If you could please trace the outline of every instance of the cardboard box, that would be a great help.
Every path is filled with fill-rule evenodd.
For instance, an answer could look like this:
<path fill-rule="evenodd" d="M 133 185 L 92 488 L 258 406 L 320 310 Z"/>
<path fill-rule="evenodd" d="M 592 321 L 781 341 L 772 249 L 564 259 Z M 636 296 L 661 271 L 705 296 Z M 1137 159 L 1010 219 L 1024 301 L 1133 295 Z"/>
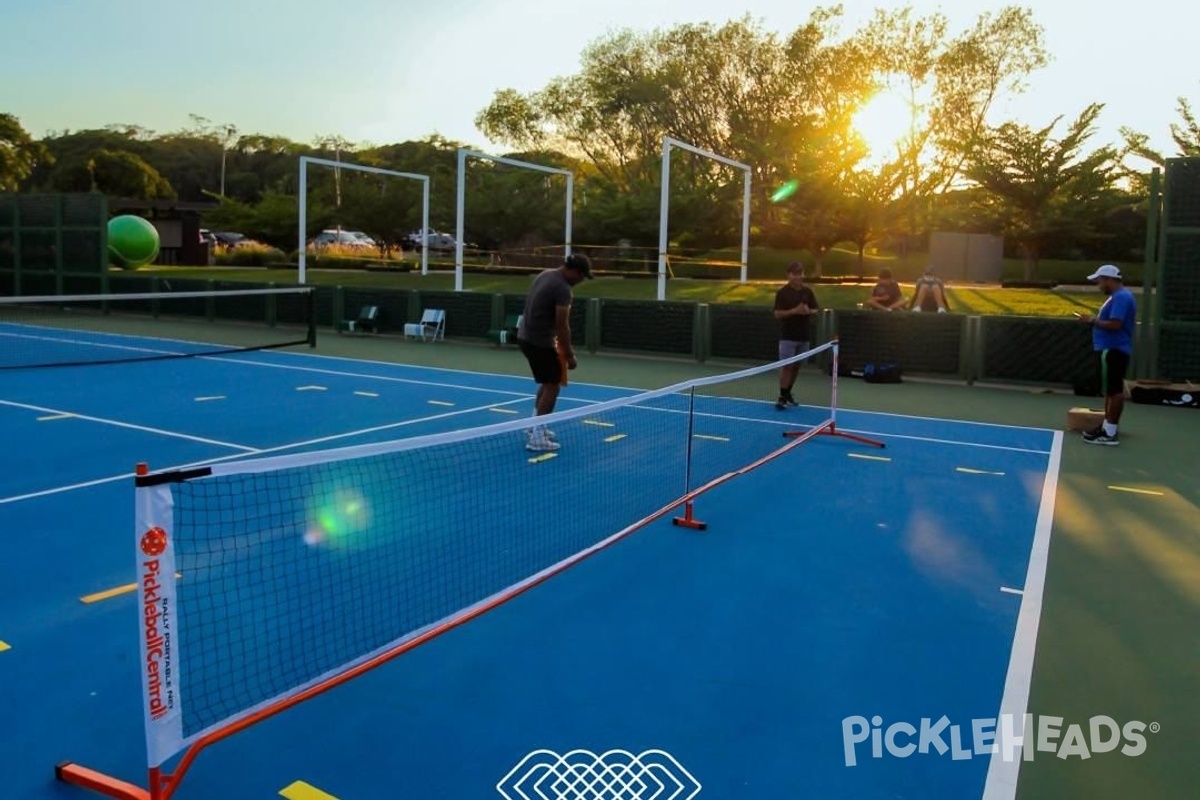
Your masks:
<path fill-rule="evenodd" d="M 1104 410 L 1078 407 L 1069 410 L 1067 418 L 1067 431 L 1082 431 L 1094 429 L 1102 424 L 1104 420 Z"/>

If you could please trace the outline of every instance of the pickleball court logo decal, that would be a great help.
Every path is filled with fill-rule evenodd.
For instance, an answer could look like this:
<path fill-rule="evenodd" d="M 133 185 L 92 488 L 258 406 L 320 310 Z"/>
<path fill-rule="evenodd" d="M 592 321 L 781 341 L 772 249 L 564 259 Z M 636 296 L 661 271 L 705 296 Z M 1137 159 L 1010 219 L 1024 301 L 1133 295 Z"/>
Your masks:
<path fill-rule="evenodd" d="M 160 527 L 154 526 L 144 533 L 140 541 L 140 547 L 143 553 L 150 557 L 156 557 L 162 555 L 166 550 L 168 541 L 166 532 Z"/>
<path fill-rule="evenodd" d="M 599 755 L 587 750 L 577 749 L 561 755 L 549 750 L 540 749 L 528 754 L 497 784 L 498 793 L 507 800 L 688 800 L 699 795 L 702 787 L 690 773 L 671 755 L 661 750 L 648 750 L 636 755 L 626 750 L 611 750 Z"/>

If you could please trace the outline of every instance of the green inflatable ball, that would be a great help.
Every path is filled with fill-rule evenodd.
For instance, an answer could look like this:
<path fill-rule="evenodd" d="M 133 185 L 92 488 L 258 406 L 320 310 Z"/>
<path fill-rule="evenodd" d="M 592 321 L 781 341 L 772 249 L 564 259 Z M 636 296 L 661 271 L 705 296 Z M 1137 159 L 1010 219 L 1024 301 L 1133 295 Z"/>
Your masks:
<path fill-rule="evenodd" d="M 123 215 L 112 218 L 108 224 L 108 251 L 110 262 L 123 269 L 135 269 L 153 262 L 159 254 L 160 240 L 157 230 L 152 224 L 140 216 L 132 215 Z"/>

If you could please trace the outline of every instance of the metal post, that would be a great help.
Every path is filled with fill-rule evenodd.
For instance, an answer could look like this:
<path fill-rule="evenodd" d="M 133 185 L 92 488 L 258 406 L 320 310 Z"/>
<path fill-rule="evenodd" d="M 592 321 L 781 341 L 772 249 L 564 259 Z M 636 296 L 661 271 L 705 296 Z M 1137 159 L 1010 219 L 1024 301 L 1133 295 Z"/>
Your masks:
<path fill-rule="evenodd" d="M 740 282 L 744 284 L 748 281 L 748 260 L 751 193 L 752 177 L 750 172 L 746 171 L 744 178 L 743 216 Z"/>
<path fill-rule="evenodd" d="M 462 291 L 463 285 L 463 250 L 465 199 L 465 179 L 466 151 L 461 148 L 458 152 L 458 173 L 456 206 L 457 220 L 456 224 L 455 269 L 455 292 Z M 423 236 L 428 237 L 426 232 Z"/>
<path fill-rule="evenodd" d="M 564 256 L 570 256 L 572 251 L 573 204 L 573 185 L 574 183 L 573 174 L 568 173 L 566 177 L 567 181 L 566 207 L 565 216 L 565 249 Z"/>
<path fill-rule="evenodd" d="M 662 158 L 660 198 L 660 224 L 657 289 L 657 300 L 662 301 L 666 299 L 666 267 L 668 240 L 669 196 L 670 158 L 671 139 L 664 139 Z"/>
<path fill-rule="evenodd" d="M 422 232 L 421 275 L 428 275 L 428 238 L 430 195 L 430 179 L 426 176 L 423 181 L 423 200 L 422 223 Z"/>
<path fill-rule="evenodd" d="M 1170 225 L 1170 205 L 1171 159 L 1162 173 L 1161 192 L 1162 203 L 1158 213 L 1157 245 L 1154 253 L 1153 268 L 1156 278 L 1162 267 L 1165 259 L 1168 229 Z M 1159 377 L 1159 360 L 1160 342 L 1163 323 L 1163 310 L 1161 301 L 1152 304 L 1149 356 L 1147 364 L 1148 377 Z"/>
<path fill-rule="evenodd" d="M 306 281 L 306 250 L 307 206 L 307 171 L 308 157 L 301 155 L 299 164 L 298 226 L 298 282 L 303 285 Z"/>
<path fill-rule="evenodd" d="M 1134 375 L 1140 378 L 1154 377 L 1156 366 L 1153 358 L 1154 342 L 1157 338 L 1158 334 L 1153 307 L 1157 305 L 1156 298 L 1157 245 L 1160 207 L 1162 202 L 1161 189 L 1161 171 L 1156 166 L 1152 171 L 1150 179 L 1144 257 L 1143 292 L 1139 336 L 1135 350 L 1136 360 Z"/>

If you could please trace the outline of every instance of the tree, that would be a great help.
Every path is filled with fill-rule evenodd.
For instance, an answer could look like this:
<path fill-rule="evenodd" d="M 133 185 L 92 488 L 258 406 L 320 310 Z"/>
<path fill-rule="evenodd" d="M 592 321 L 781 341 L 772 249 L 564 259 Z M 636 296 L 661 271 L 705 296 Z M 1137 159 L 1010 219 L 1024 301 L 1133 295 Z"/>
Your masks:
<path fill-rule="evenodd" d="M 1025 280 L 1033 279 L 1044 242 L 1052 236 L 1068 234 L 1079 240 L 1089 237 L 1095 226 L 1118 202 L 1115 183 L 1119 173 L 1119 154 L 1114 147 L 1102 147 L 1089 153 L 1084 151 L 1103 105 L 1095 103 L 1086 108 L 1059 139 L 1053 135 L 1061 116 L 1040 130 L 1009 122 L 986 132 L 966 162 L 965 176 L 979 188 L 977 200 L 979 210 L 994 222 L 997 231 L 1016 240 L 1025 258 Z"/>
<path fill-rule="evenodd" d="M 817 9 L 806 22 L 784 38 L 766 31 L 748 18 L 717 25 L 688 24 L 642 34 L 626 29 L 595 41 L 584 52 L 580 71 L 527 95 L 503 89 L 477 117 L 477 125 L 493 140 L 520 149 L 554 149 L 586 162 L 595 173 L 594 207 L 622 216 L 620 227 L 611 219 L 595 226 L 645 244 L 653 244 L 656 227 L 643 216 L 658 188 L 663 137 L 670 136 L 753 166 L 754 185 L 772 188 L 794 180 L 806 190 L 785 204 L 768 202 L 770 190 L 754 195 L 755 214 L 769 237 L 827 239 L 835 212 L 802 204 L 830 200 L 829 183 L 862 156 L 849 140 L 849 118 L 870 89 L 864 55 L 852 44 L 832 43 L 839 9 Z M 736 238 L 740 194 L 729 190 L 738 177 L 707 158 L 672 158 L 672 228 L 715 240 Z M 712 231 L 713 219 L 729 231 Z M 790 234 L 780 226 L 803 226 Z"/>
<path fill-rule="evenodd" d="M 42 143 L 33 139 L 23 127 L 17 117 L 11 114 L 0 113 L 0 191 L 15 191 L 31 176 L 38 165 L 52 163 L 53 157 Z"/>
<path fill-rule="evenodd" d="M 863 47 L 870 53 L 880 85 L 894 89 L 906 96 L 910 111 L 908 130 L 903 133 L 893 162 L 900 170 L 897 204 L 903 211 L 909 235 L 924 229 L 933 197 L 954 187 L 985 131 L 988 115 L 1005 92 L 1017 93 L 1025 89 L 1025 78 L 1048 62 L 1042 28 L 1034 22 L 1031 10 L 1007 6 L 994 14 L 982 13 L 972 28 L 954 38 L 947 38 L 947 19 L 940 13 L 915 18 L 910 7 L 894 11 L 880 11 L 860 35 Z"/>
<path fill-rule="evenodd" d="M 99 149 L 92 153 L 84 160 L 56 173 L 53 187 L 58 191 L 67 192 L 99 191 L 114 197 L 133 199 L 174 199 L 176 195 L 169 182 L 139 156 L 130 152 Z"/>
<path fill-rule="evenodd" d="M 1177 109 L 1181 122 L 1170 124 L 1171 137 L 1177 148 L 1177 155 L 1181 157 L 1200 156 L 1200 125 L 1187 98 L 1181 96 L 1177 98 Z M 1149 136 L 1127 126 L 1122 126 L 1120 132 L 1124 142 L 1122 161 L 1129 156 L 1135 156 L 1146 160 L 1159 167 L 1164 167 L 1166 162 L 1164 154 L 1149 145 Z M 1127 167 L 1124 171 L 1124 177 L 1129 181 L 1131 192 L 1139 196 L 1147 196 L 1149 191 L 1148 174 L 1139 169 Z"/>

